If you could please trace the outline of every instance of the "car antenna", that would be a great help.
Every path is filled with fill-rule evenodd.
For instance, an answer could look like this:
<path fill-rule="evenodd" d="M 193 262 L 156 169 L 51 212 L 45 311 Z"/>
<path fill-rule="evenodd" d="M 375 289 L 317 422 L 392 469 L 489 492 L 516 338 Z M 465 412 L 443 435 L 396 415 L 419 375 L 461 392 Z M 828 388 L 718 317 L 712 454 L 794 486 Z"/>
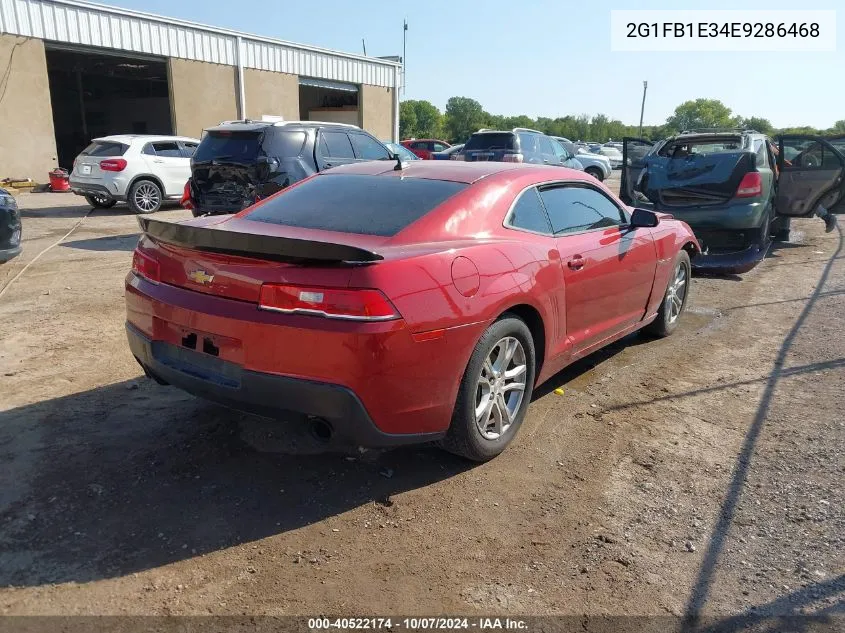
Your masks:
<path fill-rule="evenodd" d="M 402 171 L 404 168 L 404 164 L 399 154 L 395 152 L 394 157 L 396 159 L 397 163 L 394 167 L 394 171 Z"/>

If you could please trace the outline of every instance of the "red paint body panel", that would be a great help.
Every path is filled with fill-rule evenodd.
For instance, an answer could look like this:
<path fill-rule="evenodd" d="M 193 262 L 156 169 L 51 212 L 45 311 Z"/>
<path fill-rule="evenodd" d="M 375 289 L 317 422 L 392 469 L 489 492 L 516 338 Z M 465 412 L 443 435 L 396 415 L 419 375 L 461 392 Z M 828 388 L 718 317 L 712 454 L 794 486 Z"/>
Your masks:
<path fill-rule="evenodd" d="M 329 179 L 335 173 L 452 180 L 472 184 L 392 237 L 356 235 L 295 228 L 249 220 L 249 213 L 266 200 L 232 217 L 196 218 L 187 223 L 217 229 L 344 243 L 375 251 L 385 259 L 372 264 L 304 266 L 204 253 L 142 238 L 138 250 L 160 262 L 161 283 L 153 283 L 130 272 L 126 282 L 127 321 L 150 339 L 177 345 L 190 331 L 211 339 L 220 349 L 219 358 L 252 371 L 336 384 L 354 391 L 377 427 L 387 433 L 417 433 L 443 431 L 449 426 L 460 380 L 479 337 L 498 316 L 517 305 L 533 308 L 542 320 L 545 336 L 544 363 L 537 373 L 541 383 L 575 359 L 648 323 L 657 311 L 677 252 L 687 243 L 699 248 L 688 226 L 665 215 L 655 229 L 609 228 L 556 237 L 506 228 L 503 222 L 513 201 L 527 186 L 548 181 L 583 181 L 608 191 L 587 174 L 557 167 L 432 161 L 393 171 L 392 163 L 372 162 L 340 167 L 312 177 Z M 379 289 L 392 302 L 402 318 L 379 322 L 344 321 L 309 315 L 285 314 L 258 309 L 258 296 L 262 282 L 328 287 Z M 194 282 L 189 275 L 199 269 L 214 279 L 208 283 Z"/>
<path fill-rule="evenodd" d="M 447 150 L 451 145 L 447 142 L 436 139 L 410 139 L 399 142 L 400 144 L 420 158 L 424 160 L 431 160 L 433 151 L 422 147 L 417 146 L 420 144 L 435 143 L 435 142 L 444 145 Z"/>

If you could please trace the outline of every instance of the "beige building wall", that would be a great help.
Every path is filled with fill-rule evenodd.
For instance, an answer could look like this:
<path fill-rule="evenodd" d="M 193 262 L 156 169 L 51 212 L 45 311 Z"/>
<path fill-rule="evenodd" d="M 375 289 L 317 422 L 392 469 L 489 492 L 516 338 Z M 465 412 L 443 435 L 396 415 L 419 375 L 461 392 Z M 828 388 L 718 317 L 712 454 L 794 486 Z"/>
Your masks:
<path fill-rule="evenodd" d="M 288 120 L 296 120 L 300 118 L 299 90 L 298 76 L 289 74 L 246 68 L 244 72 L 246 118 L 260 119 L 262 115 L 270 115 L 281 116 Z"/>
<path fill-rule="evenodd" d="M 235 67 L 181 59 L 169 58 L 169 76 L 174 133 L 178 135 L 199 138 L 203 129 L 216 125 L 225 120 L 233 120 L 237 118 L 237 98 L 236 71 Z"/>
<path fill-rule="evenodd" d="M 389 88 L 362 84 L 359 96 L 359 107 L 361 115 L 361 124 L 363 128 L 381 140 L 392 140 L 394 129 L 393 122 L 394 88 Z"/>
<path fill-rule="evenodd" d="M 0 89 L 3 95 L 0 105 L 0 178 L 31 178 L 40 183 L 48 182 L 48 172 L 56 166 L 56 147 L 44 44 L 42 40 L 2 34 L 0 38 L 0 68 L 8 70 L 8 80 Z"/>

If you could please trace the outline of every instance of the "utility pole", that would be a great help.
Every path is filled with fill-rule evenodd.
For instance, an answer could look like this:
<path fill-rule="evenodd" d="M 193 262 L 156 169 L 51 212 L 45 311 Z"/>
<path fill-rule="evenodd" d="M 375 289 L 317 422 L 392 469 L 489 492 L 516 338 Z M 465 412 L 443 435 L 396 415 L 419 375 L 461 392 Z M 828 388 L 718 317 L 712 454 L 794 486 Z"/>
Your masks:
<path fill-rule="evenodd" d="M 366 48 L 365 40 L 362 37 L 362 41 L 363 53 L 365 57 L 367 55 Z"/>
<path fill-rule="evenodd" d="M 407 20 L 403 20 L 403 45 L 402 68 L 402 94 L 403 98 L 405 97 L 406 87 L 405 88 L 406 80 L 406 38 L 408 29 L 408 25 Z"/>
<path fill-rule="evenodd" d="M 641 113 L 639 127 L 639 136 L 642 137 L 643 121 L 647 87 L 647 81 L 643 81 L 643 95 L 641 109 Z"/>

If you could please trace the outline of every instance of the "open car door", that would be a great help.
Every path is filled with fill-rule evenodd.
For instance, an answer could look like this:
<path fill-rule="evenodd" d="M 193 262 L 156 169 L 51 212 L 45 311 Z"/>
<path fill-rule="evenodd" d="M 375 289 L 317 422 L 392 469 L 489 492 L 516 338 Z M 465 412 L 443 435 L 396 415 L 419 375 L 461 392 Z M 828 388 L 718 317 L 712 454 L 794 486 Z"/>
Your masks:
<path fill-rule="evenodd" d="M 823 199 L 822 202 L 828 210 L 834 210 L 837 212 L 845 211 L 845 181 L 838 194 L 838 196 L 829 195 L 829 199 Z M 845 135 L 828 136 L 824 138 L 829 142 L 845 157 Z"/>
<path fill-rule="evenodd" d="M 845 157 L 831 142 L 816 136 L 779 136 L 778 143 L 779 152 L 778 159 L 779 176 L 775 210 L 778 215 L 793 217 L 811 217 L 820 203 L 833 204 L 840 200 L 845 179 Z"/>
<path fill-rule="evenodd" d="M 635 191 L 635 187 L 644 166 L 644 158 L 651 150 L 654 143 L 645 139 L 626 137 L 622 141 L 623 146 L 622 151 L 623 157 L 619 198 L 626 204 L 636 206 L 637 198 Z"/>

